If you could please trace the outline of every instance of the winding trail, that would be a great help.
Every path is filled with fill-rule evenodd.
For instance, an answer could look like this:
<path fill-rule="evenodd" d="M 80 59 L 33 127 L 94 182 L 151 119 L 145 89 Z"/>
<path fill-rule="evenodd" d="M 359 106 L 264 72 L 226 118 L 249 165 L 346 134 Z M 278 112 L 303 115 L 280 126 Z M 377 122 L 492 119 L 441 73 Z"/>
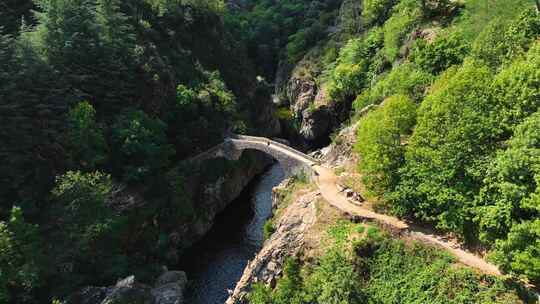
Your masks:
<path fill-rule="evenodd" d="M 424 243 L 437 246 L 448 251 L 461 263 L 490 275 L 502 275 L 498 267 L 486 261 L 482 258 L 460 247 L 443 236 L 438 235 L 428 229 L 421 229 L 394 217 L 378 213 L 363 206 L 351 203 L 338 188 L 338 179 L 333 170 L 321 165 L 318 160 L 279 142 L 260 137 L 232 135 L 220 146 L 216 146 L 210 150 L 214 156 L 231 157 L 227 154 L 236 154 L 237 158 L 244 149 L 255 149 L 272 155 L 285 166 L 289 166 L 293 163 L 298 163 L 313 170 L 316 182 L 323 198 L 331 205 L 346 213 L 376 222 L 382 225 L 397 231 L 401 234 Z M 216 153 L 220 149 L 224 150 Z M 286 170 L 291 168 L 283 168 Z"/>
<path fill-rule="evenodd" d="M 318 174 L 317 183 L 322 195 L 326 201 L 337 208 L 350 214 L 375 221 L 382 225 L 397 229 L 408 234 L 413 239 L 443 248 L 451 253 L 463 264 L 479 270 L 484 273 L 492 275 L 502 275 L 498 267 L 486 261 L 480 257 L 459 247 L 445 239 L 444 237 L 429 233 L 424 232 L 394 217 L 374 212 L 366 208 L 352 203 L 342 194 L 337 187 L 337 178 L 331 169 L 317 165 L 313 167 Z"/>

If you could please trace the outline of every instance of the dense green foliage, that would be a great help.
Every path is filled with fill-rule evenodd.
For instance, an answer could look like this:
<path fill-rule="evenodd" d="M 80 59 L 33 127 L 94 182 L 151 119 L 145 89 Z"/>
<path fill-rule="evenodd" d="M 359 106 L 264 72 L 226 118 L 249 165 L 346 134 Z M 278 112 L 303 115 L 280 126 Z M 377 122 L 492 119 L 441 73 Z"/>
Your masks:
<path fill-rule="evenodd" d="M 182 222 L 195 222 L 202 214 L 195 201 L 203 190 L 196 186 L 250 166 L 253 159 L 246 155 L 239 164 L 220 159 L 196 166 L 181 161 L 218 143 L 228 131 L 258 133 L 264 123 L 261 103 L 269 102 L 269 85 L 255 77 L 258 73 L 272 82 L 281 61 L 284 70 L 301 60 L 320 60 L 315 81 L 335 108 L 348 110 L 353 103 L 359 123 L 357 150 L 362 157 L 359 165 L 369 189 L 387 200 L 391 213 L 422 220 L 472 241 L 480 240 L 503 270 L 540 283 L 539 184 L 540 18 L 532 0 L 468 0 L 464 2 L 443 0 L 364 0 L 360 6 L 357 1 L 249 0 L 227 3 L 221 0 L 8 0 L 0 2 L 0 283 L 0 301 L 11 303 L 51 302 L 52 297 L 62 298 L 84 285 L 107 285 L 129 272 L 149 281 L 159 265 L 178 262 L 178 249 L 188 245 L 171 237 Z M 354 246 L 363 255 L 353 254 L 342 247 L 331 250 L 311 269 L 292 258 L 274 292 L 257 285 L 252 295 L 252 303 L 380 303 L 437 301 L 515 303 L 499 281 L 482 281 L 469 272 L 450 268 L 451 260 L 421 247 L 414 258 L 409 247 L 377 236 Z M 140 199 L 148 203 L 144 208 L 125 208 L 122 204 Z M 446 293 L 457 286 L 459 295 Z M 285 110 L 277 116 L 289 118 Z M 274 227 L 266 226 L 267 236 Z M 430 267 L 417 266 L 430 261 Z"/>
<path fill-rule="evenodd" d="M 7 222 L 0 222 L 0 301 L 5 303 L 9 301 L 20 303 L 25 303 L 31 301 L 32 290 L 43 284 L 42 279 L 42 270 L 38 267 L 43 262 L 40 252 L 41 241 L 39 237 L 37 226 L 27 223 L 24 218 L 20 208 L 14 207 Z"/>
<path fill-rule="evenodd" d="M 367 34 L 365 38 L 350 39 L 341 49 L 334 68 L 329 71 L 329 80 L 327 85 L 329 94 L 334 101 L 345 101 L 358 94 L 370 83 L 376 73 L 377 67 L 377 61 L 372 60 L 382 46 L 382 40 L 383 36 L 380 28 L 375 28 Z"/>
<path fill-rule="evenodd" d="M 0 19 L 2 22 L 0 25 L 6 33 L 13 33 L 17 32 L 20 28 L 22 24 L 31 24 L 33 20 L 32 19 L 31 9 L 35 8 L 34 7 L 34 2 L 31 0 L 5 0 L 0 3 Z"/>
<path fill-rule="evenodd" d="M 269 93 L 261 88 L 243 45 L 237 41 L 225 23 L 226 7 L 222 0 L 37 0 L 33 1 L 0 1 L 0 143 L 0 243 L 0 303 L 50 303 L 53 296 L 61 299 L 85 285 L 109 285 L 126 274 L 136 274 L 140 280 L 151 280 L 159 265 L 178 262 L 178 251 L 189 245 L 185 240 L 168 241 L 168 237 L 182 222 L 188 224 L 203 215 L 193 205 L 203 191 L 197 186 L 251 165 L 249 156 L 236 163 L 221 160 L 196 167 L 184 164 L 183 160 L 220 142 L 228 131 L 257 133 L 263 129 L 255 125 L 265 123 L 258 113 L 270 101 Z M 142 201 L 149 206 L 137 208 Z"/>
<path fill-rule="evenodd" d="M 320 0 L 314 1 L 292 0 L 277 1 L 263 0 L 249 0 L 242 3 L 242 8 L 235 9 L 228 15 L 226 20 L 236 31 L 237 38 L 244 40 L 248 47 L 249 55 L 257 65 L 259 74 L 270 80 L 274 79 L 279 59 L 283 56 L 292 63 L 297 62 L 313 46 L 327 37 L 326 28 L 334 22 L 341 0 Z"/>
<path fill-rule="evenodd" d="M 468 46 L 464 40 L 461 33 L 454 31 L 446 35 L 443 34 L 437 37 L 435 41 L 429 43 L 424 40 L 417 40 L 411 55 L 411 60 L 424 70 L 435 74 L 445 70 L 453 65 L 458 65 L 462 63 L 465 56 L 468 52 Z"/>
<path fill-rule="evenodd" d="M 366 106 L 379 104 L 386 98 L 396 94 L 405 95 L 412 99 L 416 102 L 420 102 L 423 97 L 427 86 L 432 82 L 432 76 L 428 73 L 418 68 L 410 63 L 406 63 L 393 68 L 390 72 L 379 77 L 378 81 L 375 84 L 358 95 L 354 102 L 354 107 L 357 111 L 361 111 Z"/>
<path fill-rule="evenodd" d="M 363 174 L 364 181 L 369 188 L 380 193 L 384 192 L 384 189 L 390 188 L 396 185 L 398 179 L 397 170 L 403 165 L 404 157 L 404 147 L 402 146 L 403 136 L 409 134 L 415 123 L 416 117 L 416 106 L 407 96 L 399 95 L 395 95 L 387 98 L 379 108 L 369 113 L 360 120 L 360 126 L 358 130 L 358 135 L 357 150 L 362 155 L 361 168 Z"/>
<path fill-rule="evenodd" d="M 353 40 L 341 49 L 342 54 L 352 43 L 359 45 L 367 43 L 367 34 L 382 28 L 383 42 L 379 47 L 387 60 L 394 63 L 388 72 L 388 64 L 369 78 L 358 72 L 349 75 L 362 75 L 347 82 L 342 91 L 349 95 L 341 100 L 357 95 L 354 105 L 359 119 L 357 150 L 361 157 L 359 167 L 369 190 L 385 198 L 394 214 L 435 224 L 439 228 L 453 232 L 471 242 L 479 240 L 492 252 L 492 258 L 506 271 L 536 282 L 540 280 L 538 252 L 537 193 L 538 186 L 536 133 L 540 103 L 539 49 L 540 19 L 532 1 L 490 1 L 487 10 L 488 1 L 470 0 L 462 7 L 447 1 L 400 1 L 393 6 L 387 19 L 380 17 L 383 22 L 366 28 L 364 36 Z M 415 124 L 414 115 L 398 117 L 412 119 L 405 130 L 399 128 L 396 118 L 388 118 L 385 110 L 398 93 L 401 99 L 410 98 L 419 105 Z M 345 71 L 358 71 L 363 59 L 353 59 L 340 68 Z M 366 16 L 375 14 L 381 1 L 375 1 L 364 8 Z M 379 108 L 366 113 L 366 106 L 379 104 Z M 402 108 L 401 113 L 413 113 Z"/>
<path fill-rule="evenodd" d="M 481 276 L 468 269 L 455 266 L 451 257 L 436 249 L 417 244 L 406 244 L 402 241 L 393 239 L 373 227 L 366 229 L 363 226 L 341 223 L 329 230 L 331 244 L 329 250 L 312 265 L 308 263 L 301 265 L 294 257 L 285 262 L 283 277 L 279 279 L 273 290 L 261 284 L 255 284 L 249 298 L 251 304 L 312 303 L 353 303 L 399 303 L 408 304 L 417 303 L 452 304 L 465 303 L 523 303 L 511 286 L 496 278 Z M 356 235 L 350 244 L 351 234 Z"/>

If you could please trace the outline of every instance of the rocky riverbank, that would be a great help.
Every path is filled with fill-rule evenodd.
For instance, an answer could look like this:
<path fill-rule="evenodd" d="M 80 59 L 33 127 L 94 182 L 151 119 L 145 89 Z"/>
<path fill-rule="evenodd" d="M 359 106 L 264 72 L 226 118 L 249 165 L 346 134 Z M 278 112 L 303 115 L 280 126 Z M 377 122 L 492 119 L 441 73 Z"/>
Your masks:
<path fill-rule="evenodd" d="M 118 281 L 114 286 L 104 287 L 86 287 L 70 297 L 67 301 L 68 304 L 163 304 L 184 304 L 184 295 L 188 280 L 186 274 L 181 271 L 165 271 L 155 282 L 153 286 L 139 283 L 133 275 Z"/>
<path fill-rule="evenodd" d="M 316 220 L 316 213 L 315 203 L 319 195 L 318 191 L 308 191 L 286 207 L 275 223 L 276 230 L 266 242 L 255 258 L 248 264 L 239 282 L 226 303 L 228 304 L 239 303 L 246 303 L 246 296 L 252 283 L 261 282 L 273 286 L 280 275 L 286 258 L 290 256 L 296 256 L 305 244 L 305 234 L 314 224 Z M 290 190 L 292 180 L 288 179 L 273 189 L 273 207 L 277 208 L 284 203 L 285 194 Z"/>

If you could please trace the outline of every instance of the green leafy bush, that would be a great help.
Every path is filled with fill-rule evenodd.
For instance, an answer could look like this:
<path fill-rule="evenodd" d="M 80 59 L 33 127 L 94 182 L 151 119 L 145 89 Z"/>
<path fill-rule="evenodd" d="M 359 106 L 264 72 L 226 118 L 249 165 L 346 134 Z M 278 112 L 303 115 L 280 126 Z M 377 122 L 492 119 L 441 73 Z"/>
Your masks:
<path fill-rule="evenodd" d="M 171 146 L 167 143 L 166 132 L 166 124 L 158 119 L 153 119 L 149 117 L 143 112 L 139 110 L 130 110 L 118 116 L 117 121 L 113 127 L 113 135 L 112 135 L 118 166 L 124 168 L 124 179 L 129 182 L 140 182 L 164 168 L 169 164 L 169 158 L 173 155 L 174 151 Z"/>
<path fill-rule="evenodd" d="M 494 256 L 495 261 L 500 264 L 505 271 L 524 275 L 537 283 L 540 279 L 540 261 L 534 253 L 540 241 L 540 235 L 538 231 L 540 224 L 536 219 L 540 214 L 540 128 L 540 111 L 531 116 L 516 128 L 514 135 L 509 142 L 509 147 L 498 155 L 489 170 L 482 189 L 477 199 L 476 220 L 479 226 L 481 240 L 487 243 L 492 243 L 496 240 Z"/>
<path fill-rule="evenodd" d="M 74 107 L 68 114 L 69 127 L 68 132 L 69 143 L 72 153 L 73 160 L 79 165 L 84 168 L 91 171 L 99 165 L 105 163 L 107 156 L 107 145 L 104 137 L 102 128 L 97 125 L 95 118 L 96 112 L 90 103 L 86 102 L 81 102 Z"/>
<path fill-rule="evenodd" d="M 341 50 L 334 69 L 330 73 L 330 79 L 327 85 L 329 95 L 336 101 L 345 101 L 361 92 L 370 82 L 373 76 L 372 69 L 372 63 L 370 59 L 377 53 L 382 46 L 382 32 L 378 27 L 371 31 L 363 38 L 350 39 Z"/>
<path fill-rule="evenodd" d="M 455 265 L 452 257 L 437 249 L 416 243 L 407 244 L 403 241 L 393 239 L 375 227 L 368 227 L 366 233 L 363 226 L 342 222 L 328 229 L 330 246 L 324 255 L 311 264 L 299 265 L 296 259 L 288 258 L 284 266 L 284 277 L 278 280 L 274 290 L 262 284 L 254 284 L 249 297 L 250 303 L 263 304 L 344 304 L 376 303 L 389 304 L 395 303 L 412 304 L 422 303 L 445 304 L 491 303 L 510 304 L 523 303 L 516 291 L 502 281 L 494 277 L 480 275 L 471 270 Z M 347 243 L 355 232 L 354 245 Z"/>
<path fill-rule="evenodd" d="M 465 2 L 465 8 L 462 15 L 461 20 L 459 20 L 459 27 L 462 29 L 466 39 L 472 42 L 484 29 L 488 24 L 494 20 L 511 20 L 515 18 L 525 9 L 530 8 L 534 5 L 534 1 L 530 0 L 517 0 L 513 1 L 501 0 L 491 0 L 487 2 L 484 0 L 470 0 Z"/>
<path fill-rule="evenodd" d="M 381 103 L 385 98 L 398 94 L 407 96 L 416 102 L 419 103 L 424 95 L 427 87 L 432 82 L 433 76 L 419 69 L 411 63 L 405 63 L 395 67 L 387 74 L 381 77 L 370 89 L 366 90 L 355 99 L 354 103 L 354 107 L 357 112 L 369 105 Z"/>
<path fill-rule="evenodd" d="M 516 293 L 501 281 L 494 278 L 478 276 L 474 271 L 453 265 L 453 259 L 446 254 L 435 249 L 417 244 L 411 246 L 399 241 L 391 241 L 387 239 L 378 243 L 378 248 L 369 264 L 370 277 L 366 289 L 366 293 L 373 303 L 421 303 L 444 304 L 450 303 L 454 304 L 477 303 L 523 303 Z"/>
<path fill-rule="evenodd" d="M 394 6 L 392 15 L 383 26 L 384 38 L 384 53 L 387 59 L 391 62 L 395 61 L 398 57 L 403 42 L 407 35 L 411 32 L 421 19 L 421 10 L 417 1 L 405 0 Z"/>
<path fill-rule="evenodd" d="M 498 69 L 501 65 L 509 63 L 517 57 L 523 55 L 540 35 L 540 17 L 533 8 L 523 11 L 515 20 L 509 20 L 497 18 L 490 22 L 478 36 L 473 44 L 472 54 L 477 60 L 481 60 L 494 69 Z"/>
<path fill-rule="evenodd" d="M 414 125 L 416 116 L 416 107 L 413 101 L 407 97 L 402 95 L 395 95 L 385 100 L 379 108 L 369 113 L 359 121 L 358 138 L 357 143 L 355 147 L 361 156 L 360 169 L 362 171 L 364 181 L 369 190 L 373 191 L 378 194 L 382 194 L 385 190 L 392 189 L 397 184 L 398 178 L 397 171 L 403 165 L 404 159 L 404 148 L 402 145 L 403 136 L 409 133 Z"/>
<path fill-rule="evenodd" d="M 183 85 L 178 85 L 176 93 L 176 98 L 170 106 L 170 110 L 166 118 L 168 129 L 174 140 L 177 156 L 183 158 L 198 152 L 201 152 L 222 141 L 223 131 L 240 123 L 238 117 L 239 108 L 235 97 L 225 84 L 218 72 L 209 72 L 201 71 L 202 79 L 197 84 L 190 87 Z"/>
<path fill-rule="evenodd" d="M 61 273 L 58 268 L 52 271 L 57 275 L 53 278 L 56 292 L 69 292 L 71 288 L 95 281 L 112 281 L 126 274 L 127 266 L 126 257 L 122 255 L 120 238 L 126 233 L 126 223 L 123 217 L 114 215 L 110 207 L 106 205 L 106 201 L 112 190 L 112 182 L 109 175 L 98 172 L 90 173 L 68 172 L 58 178 L 56 187 L 52 191 L 54 207 L 52 211 L 60 226 L 52 232 L 49 238 L 59 243 L 47 248 L 47 254 L 51 259 L 52 267 L 58 267 L 66 263 L 72 265 L 73 272 Z"/>
<path fill-rule="evenodd" d="M 32 303 L 32 298 L 31 296 L 35 289 L 43 285 L 43 276 L 44 274 L 42 244 L 39 237 L 37 225 L 33 225 L 26 222 L 23 216 L 21 208 L 13 207 L 8 222 L 0 221 L 0 301 L 3 303 Z"/>
<path fill-rule="evenodd" d="M 520 123 L 525 118 L 538 110 L 540 106 L 539 102 L 540 98 L 540 43 L 535 43 L 526 56 L 515 61 L 508 67 L 502 70 L 496 77 L 493 84 L 492 91 L 493 98 L 503 105 L 502 112 L 503 122 L 506 128 L 510 129 Z"/>
<path fill-rule="evenodd" d="M 494 252 L 491 257 L 494 261 L 500 265 L 502 270 L 511 273 L 524 276 L 532 282 L 536 284 L 540 281 L 540 259 L 537 254 L 540 243 L 540 220 L 536 219 L 534 220 L 526 221 L 513 225 L 505 240 L 497 240 Z"/>
<path fill-rule="evenodd" d="M 252 285 L 252 289 L 248 296 L 250 303 L 255 304 L 273 304 L 272 300 L 271 289 L 263 284 L 264 283 L 256 283 Z"/>
<path fill-rule="evenodd" d="M 437 74 L 445 70 L 452 65 L 460 65 L 463 61 L 464 57 L 469 53 L 469 46 L 459 31 L 451 31 L 451 32 L 440 35 L 434 41 L 430 43 L 422 39 L 416 41 L 411 54 L 411 60 L 424 70 L 432 73 Z"/>
<path fill-rule="evenodd" d="M 395 3 L 394 0 L 367 0 L 363 2 L 363 8 L 362 15 L 365 19 L 365 23 L 370 24 L 383 24 L 386 20 L 388 14 L 393 4 Z"/>
<path fill-rule="evenodd" d="M 270 219 L 265 222 L 263 229 L 263 236 L 265 240 L 269 239 L 272 234 L 276 231 L 276 229 L 272 220 Z"/>

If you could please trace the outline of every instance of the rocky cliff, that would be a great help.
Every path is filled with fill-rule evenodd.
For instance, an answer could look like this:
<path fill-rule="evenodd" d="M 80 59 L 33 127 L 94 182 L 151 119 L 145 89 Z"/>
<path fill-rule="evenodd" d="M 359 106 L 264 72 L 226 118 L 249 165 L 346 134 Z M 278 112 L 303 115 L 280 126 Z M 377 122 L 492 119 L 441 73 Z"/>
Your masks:
<path fill-rule="evenodd" d="M 323 41 L 309 51 L 300 61 L 295 64 L 288 63 L 286 58 L 280 59 L 275 79 L 275 95 L 274 102 L 279 106 L 288 106 L 299 126 L 296 131 L 300 141 L 299 145 L 308 148 L 321 148 L 329 143 L 329 137 L 333 130 L 339 127 L 341 123 L 348 119 L 351 108 L 350 104 L 335 103 L 327 93 L 322 80 L 324 70 L 328 65 L 324 63 L 326 54 L 324 45 L 326 43 L 339 45 L 341 40 L 341 33 L 353 33 L 362 31 L 362 23 L 360 15 L 362 5 L 362 1 L 344 0 L 341 6 L 334 25 L 326 29 L 329 36 L 328 41 Z"/>
<path fill-rule="evenodd" d="M 213 224 L 214 218 L 221 212 L 235 199 L 236 199 L 253 178 L 262 173 L 274 160 L 267 155 L 256 151 L 245 151 L 239 161 L 233 163 L 232 167 L 228 169 L 224 175 L 221 175 L 211 181 L 206 180 L 205 176 L 199 175 L 194 175 L 188 185 L 195 196 L 194 200 L 197 204 L 196 209 L 197 215 L 192 221 L 180 222 L 168 237 L 172 240 L 180 240 L 181 246 L 185 248 L 201 238 L 209 231 Z M 214 165 L 210 163 L 210 168 Z"/>
<path fill-rule="evenodd" d="M 265 241 L 264 246 L 253 260 L 248 263 L 241 278 L 226 303 L 229 304 L 248 302 L 246 297 L 252 283 L 261 282 L 271 286 L 275 285 L 277 278 L 281 275 L 283 266 L 286 258 L 290 256 L 296 256 L 305 245 L 306 235 L 307 231 L 315 224 L 317 211 L 315 205 L 315 203 L 319 195 L 318 191 L 308 191 L 290 204 L 282 213 L 276 221 L 276 230 L 269 239 Z M 290 192 L 291 180 L 286 180 L 273 190 L 273 207 L 276 208 L 284 202 L 285 193 Z"/>

